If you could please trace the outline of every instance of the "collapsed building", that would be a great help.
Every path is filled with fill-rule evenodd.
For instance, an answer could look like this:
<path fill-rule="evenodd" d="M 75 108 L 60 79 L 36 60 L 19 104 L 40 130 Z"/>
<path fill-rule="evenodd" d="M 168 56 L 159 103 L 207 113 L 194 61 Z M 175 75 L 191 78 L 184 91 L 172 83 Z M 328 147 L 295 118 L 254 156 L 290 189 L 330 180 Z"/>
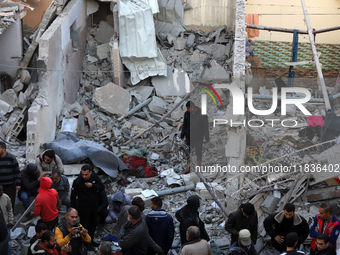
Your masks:
<path fill-rule="evenodd" d="M 245 117 L 233 115 L 233 97 L 224 84 L 233 84 L 245 92 L 246 86 L 253 87 L 254 108 L 264 110 L 269 109 L 272 102 L 271 87 L 279 87 L 281 81 L 288 84 L 286 69 L 259 67 L 257 60 L 266 58 L 258 43 L 253 45 L 254 57 L 246 64 L 245 2 L 241 0 L 233 1 L 186 1 L 98 0 L 46 1 L 42 7 L 34 0 L 25 3 L 8 1 L 0 5 L 7 14 L 2 17 L 1 45 L 9 45 L 1 49 L 1 109 L 2 135 L 19 158 L 21 166 L 34 159 L 43 149 L 53 148 L 66 164 L 65 171 L 71 182 L 79 172 L 80 164 L 88 159 L 95 165 L 110 194 L 121 188 L 131 197 L 141 195 L 148 205 L 150 199 L 144 191 L 151 190 L 165 198 L 164 208 L 172 215 L 185 204 L 187 195 L 194 192 L 202 198 L 201 214 L 206 223 L 209 234 L 221 250 L 229 247 L 228 234 L 222 229 L 227 215 L 244 201 L 252 201 L 260 217 L 258 251 L 264 247 L 268 239 L 261 224 L 266 216 L 289 202 L 295 202 L 305 218 L 310 220 L 317 212 L 318 202 L 339 197 L 336 171 L 330 171 L 328 167 L 336 167 L 339 148 L 336 138 L 339 134 L 336 121 L 339 109 L 335 101 L 332 113 L 327 115 L 322 106 L 323 100 L 314 85 L 313 100 L 305 106 L 314 115 L 325 116 L 325 124 L 319 128 L 310 124 L 297 108 L 289 108 L 286 113 L 299 124 L 293 127 L 275 126 L 265 119 L 285 120 L 278 110 L 265 117 L 247 112 Z M 204 150 L 202 173 L 179 174 L 187 165 L 181 142 L 176 142 L 176 135 L 180 130 L 186 102 L 189 98 L 200 104 L 202 93 L 197 88 L 203 84 L 213 85 L 222 102 L 220 106 L 208 99 L 207 113 L 211 129 L 211 140 L 215 146 Z M 158 170 L 147 177 L 148 172 L 142 171 L 129 178 L 130 184 L 117 182 L 131 170 L 118 156 L 139 156 L 147 159 L 147 166 L 154 166 Z M 25 29 L 22 36 L 21 19 L 33 6 L 43 14 L 40 22 L 35 21 L 35 29 Z M 297 69 L 295 79 L 296 86 L 306 87 L 304 76 L 311 75 L 312 84 L 317 84 L 315 72 Z M 331 69 L 326 81 L 329 91 L 336 95 L 339 82 L 333 75 L 339 72 Z M 216 125 L 215 119 L 233 121 L 237 125 Z M 305 168 L 313 165 L 329 170 L 310 172 Z M 17 236 L 23 235 L 31 223 L 25 223 Z M 26 247 L 16 244 L 17 252 Z M 180 245 L 177 237 L 173 246 Z M 15 146 L 24 142 L 26 146 Z M 316 203 L 312 207 L 305 203 Z M 246 171 L 239 173 L 242 166 Z M 255 120 L 250 126 L 248 120 Z M 102 235 L 110 233 L 103 230 Z"/>

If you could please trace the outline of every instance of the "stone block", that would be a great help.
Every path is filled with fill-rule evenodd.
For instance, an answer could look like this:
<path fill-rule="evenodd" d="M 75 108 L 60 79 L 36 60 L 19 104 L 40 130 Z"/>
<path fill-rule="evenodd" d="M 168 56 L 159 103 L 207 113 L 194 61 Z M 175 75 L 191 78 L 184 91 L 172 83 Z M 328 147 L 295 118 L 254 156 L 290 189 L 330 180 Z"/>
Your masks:
<path fill-rule="evenodd" d="M 148 106 L 150 110 L 151 111 L 156 113 L 163 114 L 167 112 L 169 108 L 167 103 L 162 99 L 160 97 L 154 96 L 153 96 L 152 100 L 149 104 Z"/>
<path fill-rule="evenodd" d="M 26 97 L 24 93 L 20 91 L 18 98 L 18 106 L 21 110 L 22 109 L 26 106 Z"/>
<path fill-rule="evenodd" d="M 129 110 L 129 106 L 131 99 L 129 92 L 122 88 L 112 83 L 108 83 L 108 84 L 95 90 L 93 98 L 93 102 L 103 110 L 110 113 L 114 114 L 123 115 L 127 114 Z"/>
<path fill-rule="evenodd" d="M 193 45 L 195 41 L 195 35 L 196 34 L 192 33 L 188 36 L 186 43 L 186 47 L 189 48 L 191 48 Z"/>
<path fill-rule="evenodd" d="M 143 190 L 144 189 L 139 188 L 135 188 L 133 189 L 125 189 L 125 195 L 126 193 L 129 197 L 130 195 L 130 198 L 141 195 Z"/>
<path fill-rule="evenodd" d="M 12 87 L 17 94 L 19 92 L 23 89 L 24 85 L 21 81 L 22 80 L 17 80 L 13 85 L 13 87 Z"/>
<path fill-rule="evenodd" d="M 101 21 L 99 25 L 98 29 L 95 35 L 96 40 L 101 43 L 103 44 L 105 43 L 109 43 L 112 36 L 113 36 L 114 32 L 114 31 L 113 27 L 106 22 L 105 21 Z"/>
<path fill-rule="evenodd" d="M 269 214 L 271 214 L 275 209 L 280 199 L 276 197 L 272 196 L 274 195 L 269 195 L 264 201 L 261 206 L 261 209 L 265 212 Z"/>
<path fill-rule="evenodd" d="M 193 89 L 188 75 L 185 71 L 168 67 L 167 76 L 158 76 L 152 77 L 151 81 L 156 90 L 156 95 L 160 97 L 174 96 L 183 97 Z"/>
<path fill-rule="evenodd" d="M 186 46 L 187 38 L 181 37 L 177 38 L 174 41 L 174 49 L 177 50 L 184 50 L 185 46 Z"/>
<path fill-rule="evenodd" d="M 7 90 L 3 93 L 1 94 L 0 99 L 1 100 L 5 101 L 6 102 L 14 108 L 16 108 L 18 104 L 18 98 L 14 90 L 15 89 L 9 89 Z"/>
<path fill-rule="evenodd" d="M 22 70 L 20 76 L 20 81 L 25 84 L 29 84 L 29 83 L 31 79 L 31 77 L 30 73 L 26 70 Z"/>
<path fill-rule="evenodd" d="M 2 114 L 6 114 L 13 111 L 13 107 L 11 105 L 6 102 L 2 100 L 0 100 L 0 113 Z"/>

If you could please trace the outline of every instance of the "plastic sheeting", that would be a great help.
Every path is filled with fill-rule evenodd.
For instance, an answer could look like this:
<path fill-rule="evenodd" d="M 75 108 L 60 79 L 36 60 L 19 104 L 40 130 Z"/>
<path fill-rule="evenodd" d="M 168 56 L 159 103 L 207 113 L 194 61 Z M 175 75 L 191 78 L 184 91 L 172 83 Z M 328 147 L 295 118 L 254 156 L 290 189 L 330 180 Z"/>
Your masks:
<path fill-rule="evenodd" d="M 45 143 L 44 146 L 45 149 L 53 149 L 55 152 L 61 159 L 64 164 L 75 163 L 79 162 L 87 158 L 89 158 L 93 164 L 97 167 L 101 169 L 108 175 L 114 178 L 118 176 L 119 171 L 128 170 L 128 167 L 112 152 L 95 142 L 91 141 L 83 140 L 79 140 L 77 136 L 73 133 L 67 132 L 61 132 L 57 137 L 55 141 L 49 143 Z"/>

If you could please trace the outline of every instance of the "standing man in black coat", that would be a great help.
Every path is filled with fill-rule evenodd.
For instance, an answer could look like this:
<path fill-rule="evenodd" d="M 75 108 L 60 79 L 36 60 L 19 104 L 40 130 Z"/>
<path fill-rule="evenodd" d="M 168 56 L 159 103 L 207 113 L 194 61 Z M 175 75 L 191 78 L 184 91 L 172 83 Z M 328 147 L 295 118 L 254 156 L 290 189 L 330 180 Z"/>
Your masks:
<path fill-rule="evenodd" d="M 186 233 L 187 229 L 191 226 L 196 226 L 198 227 L 200 231 L 201 239 L 205 239 L 206 241 L 210 240 L 206 230 L 203 222 L 199 217 L 198 209 L 200 205 L 199 198 L 197 195 L 193 195 L 189 197 L 187 201 L 187 205 L 177 211 L 175 215 L 177 219 L 180 223 L 180 233 L 181 243 L 182 245 L 188 241 L 186 238 Z"/>
<path fill-rule="evenodd" d="M 208 119 L 206 115 L 201 115 L 201 109 L 195 105 L 192 101 L 187 101 L 186 106 L 187 110 L 184 115 L 183 125 L 180 137 L 182 140 L 185 136 L 185 142 L 191 149 L 195 149 L 195 151 L 197 158 L 197 165 L 200 166 L 202 159 L 202 149 L 204 138 L 210 147 L 214 146 L 212 142 L 210 142 L 209 133 L 209 128 Z M 190 172 L 190 165 L 186 170 L 181 173 L 186 174 Z"/>
<path fill-rule="evenodd" d="M 287 203 L 282 211 L 268 216 L 264 221 L 264 227 L 268 235 L 271 237 L 273 246 L 277 251 L 281 252 L 285 251 L 286 247 L 285 238 L 290 232 L 294 232 L 298 234 L 298 241 L 297 248 L 305 241 L 309 233 L 309 227 L 306 221 L 302 216 L 295 212 L 295 206 L 291 203 Z"/>
<path fill-rule="evenodd" d="M 225 228 L 231 235 L 231 244 L 232 244 L 238 240 L 239 235 L 239 231 L 243 229 L 247 229 L 250 231 L 253 244 L 256 244 L 258 231 L 258 217 L 253 204 L 249 203 L 244 203 L 246 204 L 241 204 L 239 208 L 235 211 L 230 214 L 227 221 L 226 220 Z"/>
<path fill-rule="evenodd" d="M 73 183 L 72 189 L 71 196 L 72 207 L 78 209 L 80 219 L 80 223 L 87 229 L 89 234 L 93 240 L 97 224 L 97 208 L 99 205 L 99 193 L 104 190 L 104 186 L 101 180 L 96 173 L 92 171 L 92 168 L 88 165 L 82 166 L 80 175 L 77 177 Z"/>

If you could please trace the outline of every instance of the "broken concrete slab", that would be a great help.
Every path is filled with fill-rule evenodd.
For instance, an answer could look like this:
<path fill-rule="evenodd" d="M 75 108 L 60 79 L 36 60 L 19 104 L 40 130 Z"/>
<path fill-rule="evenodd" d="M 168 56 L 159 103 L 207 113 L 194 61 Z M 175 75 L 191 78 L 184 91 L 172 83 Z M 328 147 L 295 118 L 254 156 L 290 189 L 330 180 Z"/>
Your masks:
<path fill-rule="evenodd" d="M 166 77 L 159 77 L 159 76 L 151 78 L 152 85 L 155 87 L 157 96 L 162 97 L 172 96 L 176 96 L 182 97 L 191 91 L 193 88 L 190 82 L 190 80 L 187 74 L 184 70 L 174 69 L 173 68 L 168 66 L 168 72 L 167 70 L 168 76 Z"/>
<path fill-rule="evenodd" d="M 103 44 L 105 43 L 109 43 L 112 36 L 113 36 L 114 32 L 114 31 L 113 27 L 106 22 L 105 21 L 101 21 L 99 25 L 98 29 L 95 35 L 96 40 L 101 43 Z"/>
<path fill-rule="evenodd" d="M 225 51 L 226 53 L 226 46 L 225 46 L 221 44 L 204 44 L 197 46 L 198 49 L 210 55 L 212 55 L 212 58 L 217 60 L 221 60 L 226 58 Z"/>
<path fill-rule="evenodd" d="M 209 199 L 209 200 L 213 199 L 211 195 L 206 188 L 203 182 L 198 182 L 196 185 L 196 190 L 199 194 L 201 198 Z M 217 198 L 222 199 L 224 198 L 224 188 L 220 185 L 214 182 L 213 182 L 209 184 L 211 184 L 214 190 L 217 197 Z"/>
<path fill-rule="evenodd" d="M 222 66 L 218 64 L 216 60 L 212 60 L 210 64 L 211 64 L 211 67 L 207 69 L 206 70 L 203 75 L 203 77 L 198 79 L 198 81 L 209 83 L 215 83 L 230 82 L 230 77 L 231 73 L 226 71 Z"/>
<path fill-rule="evenodd" d="M 184 50 L 184 49 L 186 46 L 187 38 L 183 37 L 183 33 L 182 36 L 175 39 L 174 42 L 174 49 L 177 50 Z"/>
<path fill-rule="evenodd" d="M 185 111 L 180 107 L 178 107 L 178 108 L 174 110 L 171 114 L 171 118 L 176 119 L 174 120 L 178 120 L 184 116 Z M 178 104 L 181 100 L 181 98 L 179 97 L 177 99 L 176 97 L 176 101 L 175 99 L 173 106 L 174 105 Z"/>
<path fill-rule="evenodd" d="M 112 83 L 108 83 L 108 84 L 102 87 L 96 89 L 93 96 L 93 102 L 103 110 L 112 114 L 124 115 L 128 113 L 129 109 L 129 105 L 131 100 L 131 97 L 128 91 Z"/>
<path fill-rule="evenodd" d="M 191 33 L 188 37 L 186 43 L 186 48 L 191 48 L 195 42 L 195 34 Z"/>
<path fill-rule="evenodd" d="M 138 86 L 134 87 L 127 90 L 129 91 L 131 96 L 133 96 L 137 99 L 139 103 L 141 103 L 147 100 L 151 95 L 154 89 L 154 87 L 148 86 Z"/>
<path fill-rule="evenodd" d="M 18 98 L 15 91 L 13 90 L 15 89 L 9 89 L 5 91 L 5 92 L 1 94 L 0 99 L 6 102 L 12 106 L 13 108 L 17 107 L 18 103 Z"/>
<path fill-rule="evenodd" d="M 2 114 L 6 114 L 13 111 L 13 107 L 11 105 L 6 102 L 2 100 L 0 100 L 0 113 Z"/>
<path fill-rule="evenodd" d="M 100 60 L 106 59 L 106 58 L 110 57 L 110 50 L 111 48 L 109 43 L 104 43 L 106 44 L 98 45 L 97 48 L 97 56 L 98 56 Z"/>
<path fill-rule="evenodd" d="M 168 104 L 161 98 L 156 96 L 153 96 L 151 101 L 148 106 L 150 110 L 151 111 L 156 113 L 163 114 L 167 112 L 169 108 Z"/>

